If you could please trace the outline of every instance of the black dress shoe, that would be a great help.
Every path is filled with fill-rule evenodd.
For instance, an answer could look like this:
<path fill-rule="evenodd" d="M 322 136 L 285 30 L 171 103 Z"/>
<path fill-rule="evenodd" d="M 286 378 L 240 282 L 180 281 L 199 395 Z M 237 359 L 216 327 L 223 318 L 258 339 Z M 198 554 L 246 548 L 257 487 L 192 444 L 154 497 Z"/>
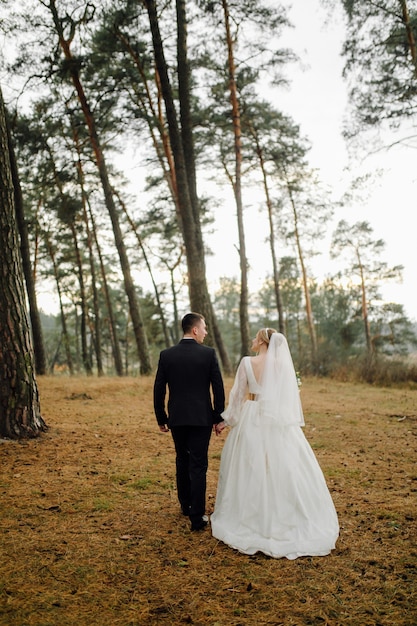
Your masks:
<path fill-rule="evenodd" d="M 208 519 L 201 518 L 201 520 L 196 521 L 191 524 L 191 531 L 199 531 L 203 530 L 207 527 L 208 523 Z"/>

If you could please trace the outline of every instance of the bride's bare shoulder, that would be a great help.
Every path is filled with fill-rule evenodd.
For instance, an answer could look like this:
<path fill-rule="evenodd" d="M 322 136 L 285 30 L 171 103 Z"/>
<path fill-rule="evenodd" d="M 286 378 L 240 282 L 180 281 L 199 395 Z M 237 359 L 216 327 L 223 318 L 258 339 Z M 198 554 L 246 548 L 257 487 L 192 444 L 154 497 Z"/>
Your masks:
<path fill-rule="evenodd" d="M 252 356 L 249 357 L 252 363 L 256 364 L 257 363 L 263 363 L 265 359 L 265 355 L 261 354 L 260 355 Z"/>

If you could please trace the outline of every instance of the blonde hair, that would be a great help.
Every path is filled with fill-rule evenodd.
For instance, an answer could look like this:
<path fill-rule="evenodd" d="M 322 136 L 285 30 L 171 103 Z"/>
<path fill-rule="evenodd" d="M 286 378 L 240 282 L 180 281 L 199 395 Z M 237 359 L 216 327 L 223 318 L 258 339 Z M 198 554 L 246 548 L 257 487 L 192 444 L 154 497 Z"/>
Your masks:
<path fill-rule="evenodd" d="M 268 347 L 272 334 L 277 332 L 275 329 L 271 328 L 263 328 L 258 331 L 256 335 L 256 339 L 260 342 L 264 342 Z"/>

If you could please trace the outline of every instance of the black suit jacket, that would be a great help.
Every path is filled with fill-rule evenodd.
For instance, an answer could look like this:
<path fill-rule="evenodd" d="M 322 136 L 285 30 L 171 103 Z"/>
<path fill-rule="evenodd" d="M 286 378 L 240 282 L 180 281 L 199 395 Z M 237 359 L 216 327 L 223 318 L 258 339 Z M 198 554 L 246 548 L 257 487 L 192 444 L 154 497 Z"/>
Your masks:
<path fill-rule="evenodd" d="M 193 339 L 182 339 L 178 344 L 161 352 L 154 385 L 154 410 L 159 425 L 167 424 L 171 427 L 188 425 L 197 426 L 210 426 L 223 420 L 220 414 L 224 411 L 225 399 L 223 382 L 216 354 L 213 348 L 200 344 Z M 169 389 L 168 412 L 165 407 L 166 388 Z"/>

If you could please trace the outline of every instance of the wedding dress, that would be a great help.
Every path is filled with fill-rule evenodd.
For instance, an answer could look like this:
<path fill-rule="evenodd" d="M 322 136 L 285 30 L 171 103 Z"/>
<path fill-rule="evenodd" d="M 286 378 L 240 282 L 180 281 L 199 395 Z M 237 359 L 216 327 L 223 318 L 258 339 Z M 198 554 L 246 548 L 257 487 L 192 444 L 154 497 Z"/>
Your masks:
<path fill-rule="evenodd" d="M 211 523 L 213 536 L 233 548 L 250 555 L 260 551 L 271 557 L 293 559 L 303 556 L 325 556 L 334 548 L 339 532 L 337 514 L 320 466 L 301 428 L 304 422 L 295 371 L 285 337 L 279 333 L 273 333 L 269 344 L 264 371 L 260 383 L 256 381 L 250 357 L 244 357 L 240 363 L 230 395 L 228 409 L 222 414 L 226 424 L 231 427 L 222 452 L 216 501 Z M 252 399 L 247 399 L 248 391 Z"/>

